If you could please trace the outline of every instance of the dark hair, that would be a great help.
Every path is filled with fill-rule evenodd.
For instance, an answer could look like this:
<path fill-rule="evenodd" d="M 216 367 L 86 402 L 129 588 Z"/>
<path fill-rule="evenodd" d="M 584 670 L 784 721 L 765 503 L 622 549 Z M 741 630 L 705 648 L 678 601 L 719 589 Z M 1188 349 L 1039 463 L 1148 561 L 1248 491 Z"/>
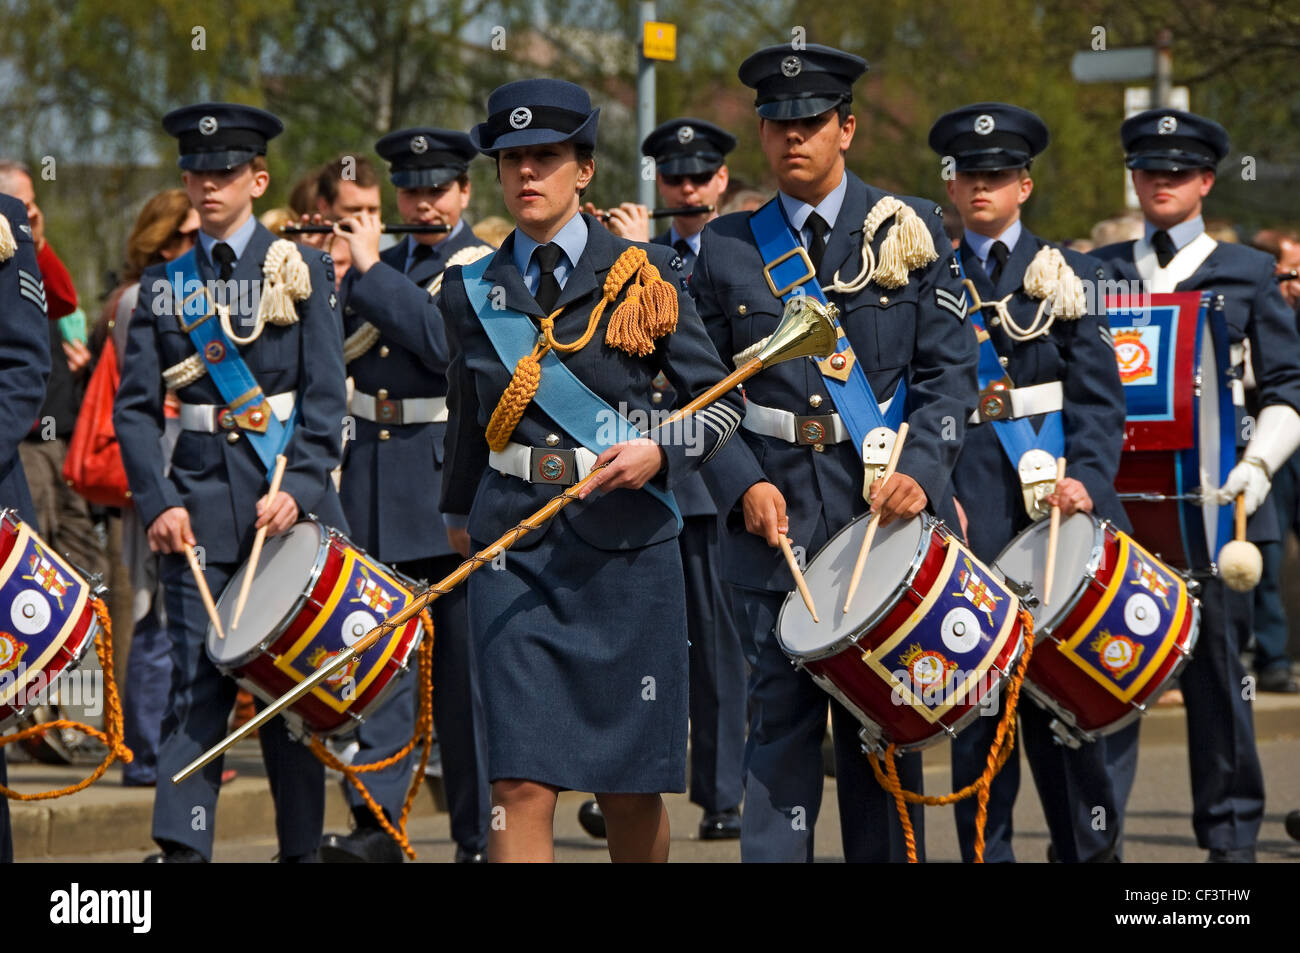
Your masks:
<path fill-rule="evenodd" d="M 327 205 L 332 205 L 337 199 L 342 181 L 350 181 L 360 188 L 371 188 L 379 186 L 379 180 L 374 167 L 368 158 L 363 155 L 342 155 L 324 166 L 317 175 L 316 186 L 317 196 L 325 201 Z M 352 173 L 345 178 L 345 170 Z"/>
<path fill-rule="evenodd" d="M 837 117 L 841 127 L 852 114 L 852 100 L 847 100 L 840 103 L 837 108 Z"/>

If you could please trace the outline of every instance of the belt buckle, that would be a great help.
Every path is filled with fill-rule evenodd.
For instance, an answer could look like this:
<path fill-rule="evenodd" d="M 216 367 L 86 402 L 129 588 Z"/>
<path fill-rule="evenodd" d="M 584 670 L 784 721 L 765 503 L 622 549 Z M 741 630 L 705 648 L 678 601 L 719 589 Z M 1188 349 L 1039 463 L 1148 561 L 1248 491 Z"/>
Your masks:
<path fill-rule="evenodd" d="M 816 278 L 816 272 L 804 248 L 798 245 L 771 262 L 764 265 L 763 274 L 773 295 L 780 299 L 793 290 Z M 772 270 L 790 259 L 796 257 L 801 258 L 807 272 L 801 277 L 782 288 L 778 289 L 772 278 Z"/>
<path fill-rule="evenodd" d="M 391 399 L 380 399 L 376 398 L 374 402 L 376 422 L 384 424 L 400 425 L 403 421 L 402 407 L 400 401 Z"/>
<path fill-rule="evenodd" d="M 999 380 L 992 382 L 980 392 L 978 403 L 979 416 L 982 421 L 995 421 L 1009 418 L 1012 414 L 1012 407 L 1009 387 L 1005 381 Z"/>
<path fill-rule="evenodd" d="M 795 415 L 795 442 L 799 445 L 810 445 L 823 444 L 835 441 L 834 420 L 833 415 Z"/>
<path fill-rule="evenodd" d="M 222 407 L 217 410 L 216 419 L 217 425 L 220 430 L 227 431 L 232 431 L 238 429 L 238 424 L 232 411 L 227 407 Z"/>
<path fill-rule="evenodd" d="M 570 486 L 577 482 L 576 452 L 572 450 L 563 450 L 548 448 L 530 448 L 530 482 L 566 486 Z"/>

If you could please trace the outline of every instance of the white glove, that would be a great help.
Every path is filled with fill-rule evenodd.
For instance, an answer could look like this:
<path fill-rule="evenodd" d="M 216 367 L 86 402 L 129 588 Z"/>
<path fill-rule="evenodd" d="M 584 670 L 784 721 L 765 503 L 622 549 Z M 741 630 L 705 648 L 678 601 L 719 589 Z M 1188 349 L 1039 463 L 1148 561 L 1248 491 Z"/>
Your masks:
<path fill-rule="evenodd" d="M 1261 409 L 1254 433 L 1246 448 L 1242 461 L 1233 468 L 1224 484 L 1218 491 L 1219 503 L 1229 504 L 1240 493 L 1244 492 L 1247 514 L 1253 514 L 1266 498 L 1270 488 L 1272 475 L 1300 448 L 1300 415 L 1288 405 L 1274 404 Z"/>

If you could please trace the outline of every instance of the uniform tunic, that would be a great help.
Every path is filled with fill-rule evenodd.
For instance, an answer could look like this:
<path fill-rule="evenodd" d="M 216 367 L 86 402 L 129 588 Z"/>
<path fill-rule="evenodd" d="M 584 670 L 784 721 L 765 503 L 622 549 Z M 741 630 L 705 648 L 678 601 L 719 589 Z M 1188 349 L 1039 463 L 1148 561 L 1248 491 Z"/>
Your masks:
<path fill-rule="evenodd" d="M 469 578 L 471 633 L 486 705 L 490 778 L 525 778 L 565 788 L 610 793 L 683 791 L 687 718 L 687 639 L 677 521 L 668 508 L 644 492 L 622 489 L 571 504 L 504 554 L 504 570 L 485 567 Z M 503 364 L 469 305 L 458 268 L 448 271 L 439 305 L 446 318 L 452 357 L 449 379 L 450 422 L 442 508 L 450 519 L 465 514 L 475 547 L 482 548 L 562 491 L 555 486 L 529 483 L 489 468 L 485 427 L 514 370 Z M 662 276 L 679 286 L 678 328 L 643 359 L 603 345 L 604 333 L 617 301 L 607 306 L 589 346 L 563 357 L 564 364 L 592 391 L 625 414 L 651 411 L 651 380 L 662 370 L 680 394 L 699 394 L 726 375 L 684 289 L 670 250 L 642 245 Z M 583 334 L 609 269 L 629 243 L 610 234 L 586 216 L 587 244 L 563 285 L 554 335 L 563 343 Z M 734 429 L 742 408 L 734 390 L 715 405 L 726 429 L 703 426 L 693 432 L 702 442 L 663 444 L 668 464 L 653 480 L 669 490 L 695 470 Z M 538 319 L 543 315 L 513 260 L 514 232 L 491 261 L 483 280 L 503 289 L 505 306 Z M 558 450 L 578 446 L 573 436 L 532 401 L 512 436 L 514 442 L 541 448 L 554 433 Z"/>

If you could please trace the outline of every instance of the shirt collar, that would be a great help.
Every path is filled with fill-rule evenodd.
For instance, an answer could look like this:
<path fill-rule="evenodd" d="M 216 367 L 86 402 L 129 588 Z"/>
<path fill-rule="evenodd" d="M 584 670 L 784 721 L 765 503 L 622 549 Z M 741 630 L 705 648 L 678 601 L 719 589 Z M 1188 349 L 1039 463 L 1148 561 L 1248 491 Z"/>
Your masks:
<path fill-rule="evenodd" d="M 693 254 L 698 257 L 700 249 L 703 229 L 684 239 L 687 243 Z M 675 246 L 676 242 L 683 239 L 683 237 L 676 232 L 675 225 L 670 225 L 669 234 L 669 244 Z"/>
<path fill-rule="evenodd" d="M 833 228 L 843 203 L 847 190 L 847 172 L 842 177 L 840 183 L 815 207 L 792 197 L 783 192 L 778 192 L 779 199 L 788 219 L 797 232 L 801 233 L 810 214 L 815 210 L 827 224 L 829 228 Z"/>
<path fill-rule="evenodd" d="M 989 255 L 993 244 L 998 241 L 1003 242 L 1009 252 L 1014 250 L 1023 229 L 1021 222 L 1018 218 L 999 235 L 990 237 L 976 233 L 968 229 L 964 229 L 964 239 L 966 243 L 972 250 L 981 264 L 986 264 Z"/>
<path fill-rule="evenodd" d="M 580 213 L 575 213 L 551 241 L 559 245 L 568 261 L 568 267 L 573 267 L 580 258 L 587 242 L 588 234 L 586 222 Z M 520 274 L 526 275 L 534 250 L 540 245 L 516 227 L 513 254 L 514 262 Z"/>
<path fill-rule="evenodd" d="M 233 235 L 225 239 L 218 239 L 201 230 L 198 235 L 203 251 L 210 261 L 212 260 L 212 249 L 218 242 L 223 241 L 230 246 L 236 257 L 236 262 L 241 259 L 256 228 L 256 219 L 250 214 L 248 218 Z"/>
<path fill-rule="evenodd" d="M 1166 230 L 1174 245 L 1175 251 L 1179 251 L 1205 231 L 1203 217 L 1198 215 Z M 1154 235 L 1159 229 L 1147 220 L 1144 224 L 1144 236 L 1148 246 L 1151 242 Z"/>
<path fill-rule="evenodd" d="M 465 226 L 464 219 L 458 221 L 451 231 L 447 234 L 443 240 L 432 246 L 432 257 L 435 261 L 443 251 L 445 244 L 460 233 Z M 404 271 L 409 272 L 412 265 L 415 253 L 418 245 L 413 236 L 408 236 Z"/>

